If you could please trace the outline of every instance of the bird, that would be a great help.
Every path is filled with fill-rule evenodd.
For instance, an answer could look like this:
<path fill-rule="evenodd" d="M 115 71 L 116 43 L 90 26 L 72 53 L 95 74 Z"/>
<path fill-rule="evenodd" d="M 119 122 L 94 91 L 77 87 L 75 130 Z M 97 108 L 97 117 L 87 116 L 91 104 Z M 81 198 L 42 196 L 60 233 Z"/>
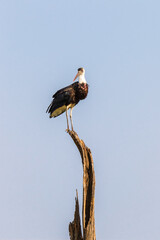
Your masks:
<path fill-rule="evenodd" d="M 49 113 L 49 117 L 52 118 L 54 118 L 60 115 L 65 112 L 66 112 L 67 126 L 67 130 L 69 130 L 68 110 L 70 109 L 70 117 L 71 127 L 72 131 L 74 131 L 73 126 L 72 115 L 72 111 L 76 104 L 77 105 L 78 104 L 80 100 L 82 100 L 86 98 L 88 94 L 88 89 L 89 87 L 86 81 L 85 76 L 85 69 L 82 67 L 80 67 L 73 81 L 75 81 L 78 77 L 78 81 L 72 84 L 57 91 L 52 97 L 53 99 L 51 103 L 48 107 L 46 111 L 46 113 Z"/>

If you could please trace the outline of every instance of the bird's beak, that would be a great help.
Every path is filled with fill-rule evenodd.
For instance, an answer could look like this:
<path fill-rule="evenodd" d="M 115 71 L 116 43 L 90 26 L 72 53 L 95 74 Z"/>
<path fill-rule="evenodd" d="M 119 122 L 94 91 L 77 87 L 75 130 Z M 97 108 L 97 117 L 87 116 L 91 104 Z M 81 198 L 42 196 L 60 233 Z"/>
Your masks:
<path fill-rule="evenodd" d="M 75 81 L 78 76 L 79 76 L 79 72 L 78 72 L 73 81 Z"/>

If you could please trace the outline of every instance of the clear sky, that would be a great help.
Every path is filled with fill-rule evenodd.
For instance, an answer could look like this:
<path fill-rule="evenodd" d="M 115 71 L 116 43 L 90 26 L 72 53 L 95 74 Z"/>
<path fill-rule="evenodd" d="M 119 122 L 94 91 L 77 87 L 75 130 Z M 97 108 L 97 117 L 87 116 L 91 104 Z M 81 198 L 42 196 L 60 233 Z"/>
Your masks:
<path fill-rule="evenodd" d="M 74 128 L 92 151 L 95 165 L 96 183 L 95 215 L 96 219 L 96 234 L 98 240 L 159 240 L 160 234 L 160 86 L 160 1 L 152 0 L 45 0 L 0 0 L 0 156 L 0 240 L 69 240 L 68 225 L 73 218 L 74 210 L 74 200 L 77 188 L 79 192 L 80 203 L 82 199 L 82 168 L 80 156 L 72 141 L 65 131 L 66 127 L 66 120 L 64 114 L 55 119 L 49 119 L 45 112 L 51 100 L 51 96 L 60 88 L 71 84 L 78 68 L 83 66 L 86 70 L 86 79 L 90 87 L 87 99 L 79 103 L 73 111 Z"/>

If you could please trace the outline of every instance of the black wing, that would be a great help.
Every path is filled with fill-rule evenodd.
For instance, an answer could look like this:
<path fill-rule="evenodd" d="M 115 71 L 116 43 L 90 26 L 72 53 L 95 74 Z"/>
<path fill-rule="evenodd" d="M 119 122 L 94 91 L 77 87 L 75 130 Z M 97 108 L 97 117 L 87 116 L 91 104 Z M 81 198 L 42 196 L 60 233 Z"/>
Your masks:
<path fill-rule="evenodd" d="M 53 98 L 54 98 L 60 94 L 64 92 L 71 91 L 78 85 L 78 82 L 76 82 L 72 84 L 57 91 L 52 97 Z"/>
<path fill-rule="evenodd" d="M 50 113 L 50 118 L 51 116 L 51 115 L 55 110 L 64 106 L 65 106 L 69 105 L 74 97 L 75 93 L 74 89 L 74 85 L 78 83 L 73 83 L 75 84 L 72 84 L 68 86 L 57 91 L 53 96 L 54 99 L 53 100 L 47 109 L 46 113 L 47 112 Z M 65 107 L 62 112 L 59 115 L 65 111 Z"/>

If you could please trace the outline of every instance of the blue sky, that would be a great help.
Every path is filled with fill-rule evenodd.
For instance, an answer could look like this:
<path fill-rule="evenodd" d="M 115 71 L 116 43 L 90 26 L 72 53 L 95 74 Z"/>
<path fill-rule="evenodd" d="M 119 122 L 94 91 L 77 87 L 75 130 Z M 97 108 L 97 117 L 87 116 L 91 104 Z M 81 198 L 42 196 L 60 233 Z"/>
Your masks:
<path fill-rule="evenodd" d="M 74 208 L 74 199 L 77 187 L 79 193 L 80 203 L 82 199 L 82 168 L 79 154 L 72 141 L 65 131 L 66 127 L 65 114 L 55 119 L 49 119 L 45 112 L 55 91 L 72 83 L 78 67 L 84 67 L 86 71 L 86 79 L 90 87 L 88 97 L 85 101 L 80 102 L 73 111 L 74 128 L 87 145 L 91 148 L 94 160 L 96 177 L 96 188 L 95 211 L 97 240 L 159 240 L 160 232 L 160 190 L 159 186 L 160 178 L 160 126 L 160 93 L 160 27 L 160 2 L 155 0 L 120 0 L 98 0 L 79 1 L 29 0 L 16 1 L 0 0 L 0 9 L 0 122 L 0 187 L 1 191 L 0 204 L 0 240 L 68 240 L 68 223 L 73 220 Z"/>

